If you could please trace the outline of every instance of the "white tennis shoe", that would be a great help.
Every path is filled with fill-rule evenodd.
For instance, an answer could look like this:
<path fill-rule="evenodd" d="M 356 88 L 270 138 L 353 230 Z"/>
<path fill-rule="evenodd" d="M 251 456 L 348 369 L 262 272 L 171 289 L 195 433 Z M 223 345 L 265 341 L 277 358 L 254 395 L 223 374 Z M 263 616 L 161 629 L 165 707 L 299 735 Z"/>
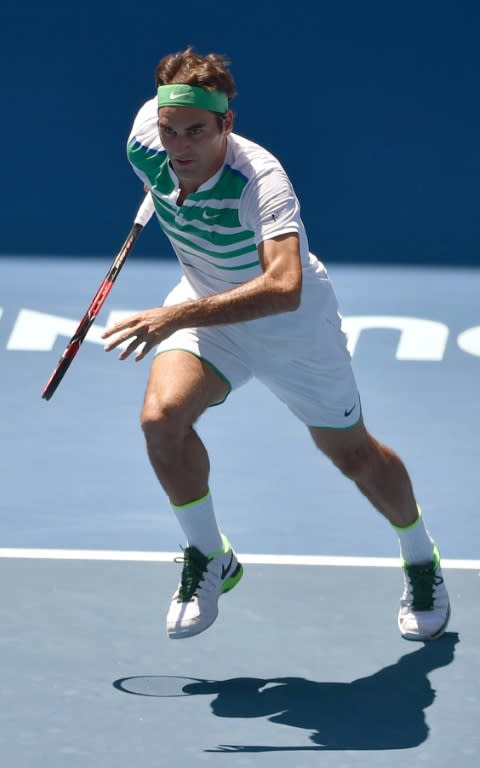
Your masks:
<path fill-rule="evenodd" d="M 195 546 L 186 547 L 183 551 L 183 557 L 177 558 L 175 562 L 183 562 L 183 569 L 181 579 L 177 589 L 172 598 L 167 617 L 167 634 L 172 639 L 181 639 L 199 634 L 211 626 L 218 616 L 218 598 L 233 588 L 243 575 L 243 568 L 226 537 L 222 536 L 223 544 L 223 551 L 215 552 L 208 556 L 203 555 Z"/>
<path fill-rule="evenodd" d="M 400 610 L 398 616 L 398 625 L 402 636 L 409 640 L 426 641 L 435 639 L 441 636 L 445 631 L 450 618 L 450 603 L 441 568 L 439 551 L 435 544 L 433 555 L 433 560 L 425 564 L 410 565 L 404 562 L 404 589 L 400 603 Z"/>

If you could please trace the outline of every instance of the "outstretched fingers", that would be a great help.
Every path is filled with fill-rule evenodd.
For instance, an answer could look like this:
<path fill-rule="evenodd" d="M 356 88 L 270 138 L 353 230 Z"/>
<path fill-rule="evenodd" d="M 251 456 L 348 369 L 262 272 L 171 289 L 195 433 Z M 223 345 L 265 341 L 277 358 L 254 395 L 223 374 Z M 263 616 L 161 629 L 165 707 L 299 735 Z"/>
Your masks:
<path fill-rule="evenodd" d="M 141 350 L 139 350 L 135 358 L 138 361 L 144 358 L 149 351 L 174 330 L 168 312 L 162 308 L 155 308 L 131 316 L 106 329 L 102 334 L 102 339 L 109 339 L 103 349 L 108 352 L 129 341 L 128 346 L 119 354 L 119 359 L 123 360 L 130 356 L 139 346 L 143 345 Z"/>
<path fill-rule="evenodd" d="M 116 348 L 130 339 L 132 340 L 125 350 L 123 350 L 119 356 L 121 360 L 126 359 L 146 338 L 149 335 L 141 316 L 135 315 L 121 321 L 106 329 L 102 334 L 102 339 L 110 339 L 104 346 L 104 350 L 108 352 Z"/>

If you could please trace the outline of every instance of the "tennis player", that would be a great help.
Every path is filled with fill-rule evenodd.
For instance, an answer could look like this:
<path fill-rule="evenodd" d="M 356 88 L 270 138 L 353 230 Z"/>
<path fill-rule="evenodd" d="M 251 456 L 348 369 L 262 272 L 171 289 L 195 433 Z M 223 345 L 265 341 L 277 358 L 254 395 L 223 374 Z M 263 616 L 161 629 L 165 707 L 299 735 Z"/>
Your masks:
<path fill-rule="evenodd" d="M 450 607 L 436 543 L 427 530 L 402 459 L 367 431 L 336 299 L 325 266 L 310 251 L 295 192 L 282 164 L 263 147 L 233 132 L 235 118 L 229 105 L 237 89 L 226 58 L 217 54 L 199 55 L 192 47 L 163 57 L 156 70 L 157 93 L 138 110 L 128 141 L 128 157 L 137 175 L 152 193 L 158 220 L 179 261 L 184 275 L 160 307 L 150 308 L 111 326 L 104 334 L 106 352 L 128 341 L 119 358 L 123 360 L 133 354 L 140 361 L 156 346 L 143 406 L 142 421 L 149 458 L 187 540 L 180 583 L 173 596 L 167 616 L 167 634 L 172 638 L 185 638 L 206 630 L 217 618 L 219 596 L 235 587 L 242 575 L 242 567 L 227 537 L 219 530 L 209 483 L 209 455 L 193 426 L 208 407 L 219 404 L 253 376 L 264 383 L 307 428 L 316 446 L 348 477 L 390 523 L 399 540 L 404 577 L 398 622 L 402 636 L 413 641 L 439 638 L 448 624 Z"/>

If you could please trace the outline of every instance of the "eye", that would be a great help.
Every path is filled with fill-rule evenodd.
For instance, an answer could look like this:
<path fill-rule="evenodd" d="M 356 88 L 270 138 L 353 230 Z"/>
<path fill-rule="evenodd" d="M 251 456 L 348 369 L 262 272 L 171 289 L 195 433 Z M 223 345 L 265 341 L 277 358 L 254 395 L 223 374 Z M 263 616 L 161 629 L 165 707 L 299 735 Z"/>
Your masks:
<path fill-rule="evenodd" d="M 194 136 L 198 136 L 202 134 L 203 130 L 201 127 L 194 127 L 190 129 L 190 135 Z"/>
<path fill-rule="evenodd" d="M 169 136 L 174 135 L 175 132 L 170 126 L 159 124 L 158 125 L 160 132 L 164 134 Z"/>

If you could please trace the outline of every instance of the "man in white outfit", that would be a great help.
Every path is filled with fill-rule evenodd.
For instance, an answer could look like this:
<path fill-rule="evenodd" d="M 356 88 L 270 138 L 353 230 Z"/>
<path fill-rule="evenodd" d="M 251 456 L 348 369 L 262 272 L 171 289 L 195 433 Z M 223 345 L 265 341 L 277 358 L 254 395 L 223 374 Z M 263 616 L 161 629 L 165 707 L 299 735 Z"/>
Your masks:
<path fill-rule="evenodd" d="M 430 640 L 443 634 L 451 611 L 437 547 L 426 528 L 402 459 L 367 432 L 335 295 L 324 266 L 310 251 L 295 191 L 281 163 L 262 147 L 234 133 L 230 100 L 235 96 L 235 84 L 224 57 L 214 53 L 202 56 L 190 48 L 163 57 L 156 70 L 157 94 L 138 111 L 128 142 L 128 157 L 137 175 L 152 194 L 157 217 L 179 260 L 184 275 L 161 307 L 150 308 L 112 326 L 104 334 L 107 352 L 129 340 L 120 360 L 135 352 L 138 361 L 157 345 L 144 400 L 142 422 L 149 458 L 187 540 L 183 558 L 183 573 L 166 618 L 170 638 L 184 638 L 205 631 L 218 616 L 218 597 L 236 586 L 243 572 L 234 549 L 218 527 L 209 485 L 209 455 L 193 426 L 208 407 L 222 403 L 230 393 L 252 377 L 258 378 L 305 424 L 317 447 L 350 479 L 392 526 L 398 537 L 404 570 L 404 586 L 398 617 L 400 633 L 409 640 Z M 305 109 L 287 98 L 288 109 Z"/>

